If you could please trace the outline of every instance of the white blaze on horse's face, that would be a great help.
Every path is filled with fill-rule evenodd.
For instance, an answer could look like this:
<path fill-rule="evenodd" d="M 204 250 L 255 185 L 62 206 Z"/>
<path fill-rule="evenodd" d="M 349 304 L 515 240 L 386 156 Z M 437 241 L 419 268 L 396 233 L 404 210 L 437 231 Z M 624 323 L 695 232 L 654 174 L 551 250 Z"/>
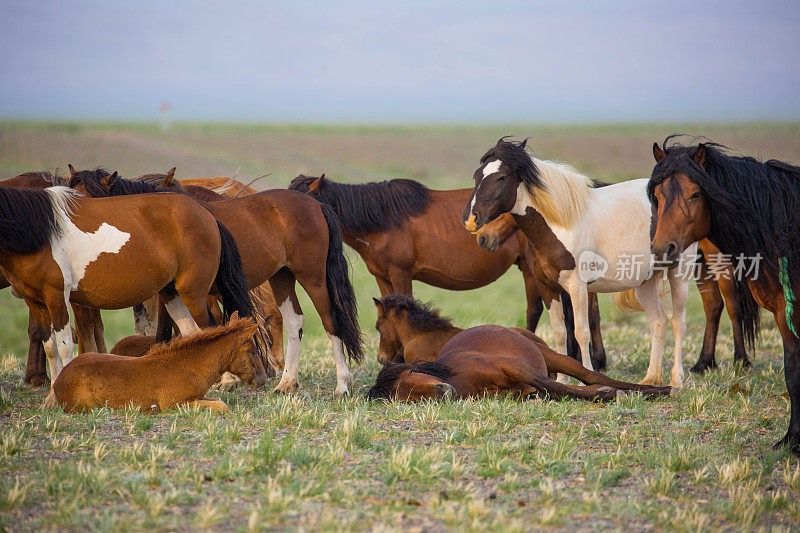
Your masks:
<path fill-rule="evenodd" d="M 470 208 L 467 220 L 474 220 L 474 207 L 476 203 L 478 190 L 486 177 L 498 172 L 502 163 L 503 162 L 498 159 L 486 163 L 483 167 L 481 180 L 477 183 L 473 192 L 470 204 Z"/>

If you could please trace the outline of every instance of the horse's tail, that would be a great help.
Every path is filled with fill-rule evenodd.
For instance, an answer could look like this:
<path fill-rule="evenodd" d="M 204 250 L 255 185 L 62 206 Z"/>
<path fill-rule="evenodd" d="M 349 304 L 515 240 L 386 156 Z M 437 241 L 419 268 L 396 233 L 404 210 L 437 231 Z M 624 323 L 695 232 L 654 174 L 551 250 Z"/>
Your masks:
<path fill-rule="evenodd" d="M 635 289 L 632 288 L 625 291 L 615 293 L 612 297 L 617 307 L 626 313 L 631 313 L 639 311 L 643 311 L 643 309 L 635 296 Z"/>
<path fill-rule="evenodd" d="M 354 361 L 359 364 L 363 361 L 362 333 L 359 328 L 356 298 L 349 277 L 349 267 L 343 252 L 343 244 L 340 224 L 336 215 L 332 208 L 325 204 L 319 203 L 328 227 L 329 239 L 326 263 L 326 284 L 331 307 L 331 316 L 333 328 L 333 334 L 340 338 L 347 350 L 350 361 Z"/>
<path fill-rule="evenodd" d="M 221 222 L 217 221 L 221 240 L 221 248 L 219 265 L 215 281 L 216 286 L 221 298 L 225 322 L 236 310 L 240 317 L 254 317 L 254 307 L 249 292 L 249 282 L 243 270 L 241 259 L 236 241 L 230 232 Z"/>

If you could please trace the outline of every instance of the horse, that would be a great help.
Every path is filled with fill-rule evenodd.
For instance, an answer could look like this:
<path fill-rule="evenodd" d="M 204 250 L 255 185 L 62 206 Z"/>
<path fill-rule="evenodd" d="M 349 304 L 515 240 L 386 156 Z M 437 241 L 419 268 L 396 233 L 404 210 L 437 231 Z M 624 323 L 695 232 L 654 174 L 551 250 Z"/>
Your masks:
<path fill-rule="evenodd" d="M 48 331 L 42 331 L 29 311 L 29 347 L 25 375 L 23 382 L 33 387 L 50 387 L 50 380 L 47 374 L 46 365 L 47 358 L 45 350 L 54 350 L 52 339 L 48 339 Z M 42 189 L 53 186 L 68 186 L 68 179 L 57 172 L 44 171 L 26 172 L 11 178 L 0 180 L 0 186 L 22 188 Z M 88 332 L 93 338 L 94 344 L 99 351 L 106 351 L 103 326 L 99 310 L 71 304 L 76 322 L 82 326 L 75 328 L 79 331 Z M 78 353 L 84 353 L 86 344 L 78 334 Z M 0 272 L 0 290 L 11 286 Z"/>
<path fill-rule="evenodd" d="M 474 232 L 505 213 L 510 213 L 531 243 L 527 250 L 535 273 L 540 282 L 559 351 L 565 352 L 566 338 L 560 294 L 563 289 L 570 295 L 574 312 L 575 334 L 583 355 L 583 365 L 592 370 L 592 361 L 588 355 L 589 329 L 587 314 L 589 292 L 616 292 L 634 289 L 635 298 L 647 314 L 652 333 L 651 352 L 648 370 L 642 384 L 657 385 L 661 383 L 661 366 L 667 318 L 660 301 L 658 285 L 663 273 L 651 259 L 649 247 L 650 208 L 646 193 L 647 179 L 641 179 L 595 188 L 591 180 L 566 165 L 533 158 L 526 150 L 526 141 L 516 142 L 503 137 L 484 154 L 474 175 L 475 186 L 462 213 L 462 221 L 467 230 Z M 674 361 L 670 384 L 679 389 L 684 381 L 681 354 L 685 325 L 685 305 L 688 294 L 688 268 L 668 268 L 666 274 L 670 286 L 673 310 L 672 327 L 675 339 Z M 692 245 L 681 256 L 684 266 L 694 258 L 696 246 Z"/>
<path fill-rule="evenodd" d="M 396 363 L 385 366 L 378 374 L 375 385 L 368 391 L 367 398 L 406 401 L 417 401 L 424 399 L 483 397 L 492 395 L 515 394 L 524 399 L 534 397 L 557 399 L 570 398 L 598 401 L 609 401 L 625 395 L 625 391 L 636 391 L 650 397 L 671 395 L 675 389 L 620 382 L 588 369 L 570 357 L 553 352 L 547 356 L 543 355 L 540 345 L 516 331 L 498 325 L 482 325 L 465 330 L 457 334 L 442 347 L 435 361 L 416 363 Z M 572 386 L 548 379 L 549 372 L 571 375 L 584 382 L 587 386 Z"/>
<path fill-rule="evenodd" d="M 421 302 L 410 296 L 404 295 L 393 294 L 373 299 L 378 315 L 375 327 L 379 334 L 379 360 L 386 361 L 386 364 L 428 362 L 435 361 L 442 347 L 451 339 L 465 330 L 455 326 L 449 318 L 444 317 L 429 304 Z M 512 327 L 510 329 L 542 345 L 543 352 L 549 349 L 543 339 L 524 328 Z"/>
<path fill-rule="evenodd" d="M 85 411 L 100 407 L 120 408 L 137 407 L 147 412 L 159 412 L 179 406 L 202 407 L 219 412 L 226 411 L 227 407 L 222 401 L 204 397 L 208 390 L 226 372 L 231 372 L 256 390 L 265 384 L 266 376 L 262 358 L 254 341 L 254 335 L 257 327 L 251 318 L 239 318 L 235 312 L 227 324 L 206 329 L 192 336 L 176 338 L 167 344 L 155 346 L 142 357 L 129 357 L 110 354 L 90 353 L 81 355 L 67 364 L 53 383 L 52 394 L 46 401 L 46 407 L 59 406 L 67 412 Z"/>
<path fill-rule="evenodd" d="M 740 304 L 739 326 L 747 343 L 752 346 L 759 328 L 759 306 L 771 312 L 783 340 L 785 381 L 790 401 L 790 420 L 787 433 L 775 446 L 785 446 L 800 456 L 800 313 L 795 290 L 800 287 L 800 214 L 797 208 L 800 197 L 800 167 L 776 160 L 761 162 L 751 157 L 729 155 L 725 147 L 711 142 L 684 145 L 670 136 L 660 145 L 654 142 L 653 151 L 656 162 L 647 189 L 653 211 L 651 252 L 667 262 L 674 262 L 682 251 L 705 238 L 736 261 L 738 270 L 734 285 Z"/>
<path fill-rule="evenodd" d="M 404 179 L 362 184 L 340 184 L 323 176 L 317 177 L 300 175 L 291 182 L 288 189 L 304 192 L 334 209 L 342 225 L 344 239 L 363 259 L 369 271 L 375 278 L 382 297 L 392 293 L 412 295 L 412 280 L 450 290 L 469 290 L 485 286 L 495 281 L 515 263 L 520 269 L 524 282 L 527 305 L 526 327 L 534 332 L 543 309 L 537 280 L 524 257 L 528 242 L 510 216 L 502 217 L 494 224 L 496 238 L 490 246 L 495 249 L 491 252 L 482 249 L 474 238 L 464 233 L 458 224 L 459 210 L 470 194 L 469 190 L 431 190 L 419 182 Z M 592 358 L 599 367 L 605 366 L 606 357 L 601 337 L 599 309 L 594 296 L 592 319 Z M 564 352 L 577 355 L 578 347 L 572 346 Z"/>
<path fill-rule="evenodd" d="M 715 353 L 716 343 L 720 320 L 723 309 L 727 311 L 732 325 L 734 348 L 734 362 L 745 369 L 751 367 L 746 348 L 738 322 L 739 304 L 733 286 L 733 266 L 725 258 L 721 251 L 705 238 L 698 243 L 698 255 L 696 260 L 697 274 L 695 281 L 702 300 L 706 321 L 703 343 L 696 363 L 690 368 L 690 372 L 701 374 L 707 370 L 717 367 Z M 478 244 L 485 249 L 493 251 L 518 228 L 512 217 L 503 215 L 482 228 L 478 235 Z M 579 348 L 572 348 L 571 343 L 575 342 L 572 332 L 571 302 L 564 303 L 568 342 L 567 354 L 579 353 Z M 593 317 L 599 317 L 598 303 L 594 293 L 590 293 L 589 321 L 594 341 Z M 597 362 L 593 357 L 592 364 L 599 369 L 605 367 L 597 367 Z M 567 296 L 567 292 L 562 292 L 562 300 Z"/>
<path fill-rule="evenodd" d="M 202 203 L 204 209 L 229 228 L 239 246 L 243 268 L 252 289 L 268 281 L 279 307 L 288 338 L 283 374 L 275 392 L 295 391 L 299 386 L 298 379 L 300 344 L 305 321 L 295 290 L 295 281 L 299 282 L 308 294 L 319 315 L 333 347 L 337 378 L 336 394 L 348 394 L 353 381 L 344 352 L 346 348 L 351 361 L 358 363 L 363 359 L 362 335 L 359 329 L 355 296 L 350 282 L 347 262 L 343 254 L 341 231 L 336 216 L 330 208 L 298 192 L 276 189 L 238 198 Z M 101 169 L 76 172 L 70 167 L 72 186 L 98 197 L 134 194 L 166 190 L 147 182 L 126 180 Z M 181 196 L 190 202 L 188 192 L 174 187 L 175 192 L 185 192 Z"/>
<path fill-rule="evenodd" d="M 54 331 L 55 352 L 50 359 L 52 380 L 73 357 L 73 340 L 67 305 L 71 302 L 96 309 L 115 309 L 128 307 L 159 293 L 166 303 L 166 308 L 184 335 L 211 324 L 205 299 L 214 286 L 221 296 L 227 315 L 235 310 L 248 317 L 252 310 L 236 244 L 227 229 L 195 202 L 179 195 L 155 194 L 132 198 L 90 199 L 71 189 L 60 186 L 43 189 L 19 189 L 0 186 L 0 269 L 17 295 L 25 301 L 39 331 L 49 334 L 37 340 L 44 341 Z M 90 343 L 91 335 L 82 335 L 89 351 L 97 351 Z"/>

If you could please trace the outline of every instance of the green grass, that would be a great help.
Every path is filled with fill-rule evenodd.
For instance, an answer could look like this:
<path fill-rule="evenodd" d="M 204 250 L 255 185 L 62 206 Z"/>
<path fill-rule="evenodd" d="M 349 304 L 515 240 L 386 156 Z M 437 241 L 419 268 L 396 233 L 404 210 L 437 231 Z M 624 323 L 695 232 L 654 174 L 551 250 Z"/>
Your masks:
<path fill-rule="evenodd" d="M 430 529 L 540 529 L 795 530 L 800 524 L 800 466 L 797 459 L 770 448 L 785 432 L 788 419 L 779 335 L 766 317 L 751 372 L 741 373 L 732 366 L 732 343 L 727 316 L 723 319 L 718 347 L 719 369 L 702 377 L 690 376 L 679 397 L 650 402 L 633 395 L 607 405 L 498 398 L 409 405 L 368 402 L 363 396 L 378 370 L 372 299 L 378 288 L 358 258 L 350 254 L 362 326 L 367 335 L 367 363 L 354 369 L 356 384 L 351 398 L 334 398 L 335 371 L 329 347 L 310 302 L 302 296 L 308 322 L 301 357 L 301 389 L 296 395 L 280 396 L 247 389 L 218 394 L 232 409 L 222 416 L 186 408 L 156 415 L 105 409 L 74 415 L 40 409 L 44 394 L 21 385 L 27 342 L 25 306 L 7 291 L 0 291 L 0 528 L 12 530 L 49 529 L 113 530 L 174 529 Z M 309 134 L 319 141 L 343 135 L 378 145 L 434 136 L 455 146 L 484 143 L 498 128 L 181 125 L 168 134 L 170 147 L 209 146 L 213 162 L 236 159 L 229 136 L 238 142 L 247 135 L 280 144 Z M 134 140 L 95 162 L 110 166 L 138 160 L 132 148 L 161 135 L 152 125 L 66 125 L 2 123 L 0 137 L 19 139 L 36 129 L 27 149 L 15 152 L 0 142 L 0 168 L 15 169 L 36 155 L 39 167 L 57 163 L 42 156 L 65 150 L 62 135 L 77 135 L 72 148 L 75 158 L 97 157 L 93 142 L 107 143 L 106 134 Z M 461 326 L 489 323 L 523 325 L 523 291 L 520 273 L 513 269 L 490 287 L 457 294 L 416 284 L 416 296 L 432 301 Z M 649 330 L 642 315 L 623 315 L 602 296 L 603 332 L 613 377 L 635 381 L 643 378 L 649 354 Z M 654 135 L 659 126 L 554 127 L 547 132 L 568 146 L 591 139 L 618 136 L 620 149 L 629 141 Z M 687 372 L 701 346 L 704 320 L 696 291 L 691 295 L 684 365 Z M 131 311 L 104 312 L 108 346 L 133 330 Z M 758 126 L 713 129 L 747 139 L 778 138 L 796 125 Z M 377 163 L 356 149 L 342 167 L 373 168 Z M 409 174 L 435 163 L 390 162 Z M 428 182 L 445 185 L 459 176 L 455 169 Z M 669 380 L 671 341 L 669 336 L 663 376 Z M 553 339 L 545 318 L 539 330 L 547 340 Z M 614 170 L 614 161 L 599 160 L 592 164 Z M 310 145 L 306 158 L 323 157 Z M 471 167 L 479 154 L 472 154 L 462 167 Z M 413 142 L 404 149 L 428 153 Z"/>

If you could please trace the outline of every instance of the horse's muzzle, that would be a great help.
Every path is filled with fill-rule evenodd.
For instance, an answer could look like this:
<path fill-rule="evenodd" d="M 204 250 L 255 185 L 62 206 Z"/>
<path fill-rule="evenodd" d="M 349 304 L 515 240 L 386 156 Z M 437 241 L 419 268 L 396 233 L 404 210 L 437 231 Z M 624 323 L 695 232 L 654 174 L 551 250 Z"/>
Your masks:
<path fill-rule="evenodd" d="M 447 383 L 440 383 L 435 386 L 437 394 L 439 399 L 446 398 L 452 398 L 456 396 L 456 389 L 451 385 Z"/>

